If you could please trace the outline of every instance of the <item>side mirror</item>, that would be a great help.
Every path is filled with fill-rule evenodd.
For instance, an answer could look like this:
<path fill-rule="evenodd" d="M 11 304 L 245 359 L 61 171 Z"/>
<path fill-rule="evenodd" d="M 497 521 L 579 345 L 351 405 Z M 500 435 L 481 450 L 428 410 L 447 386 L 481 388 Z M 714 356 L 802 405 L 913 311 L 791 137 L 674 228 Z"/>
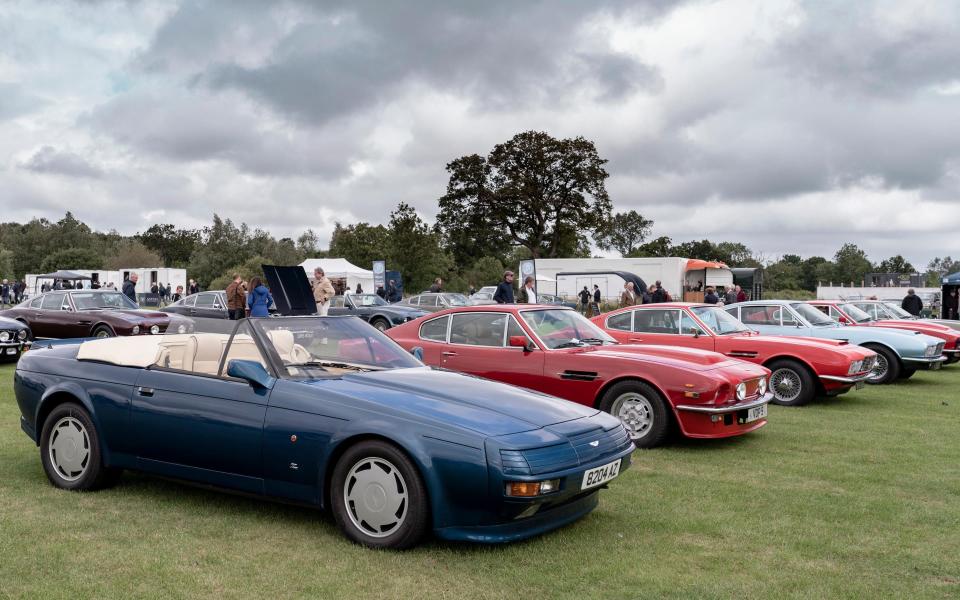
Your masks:
<path fill-rule="evenodd" d="M 234 378 L 246 380 L 253 386 L 268 389 L 273 386 L 274 380 L 267 372 L 263 365 L 256 361 L 235 359 L 228 362 L 227 375 Z"/>
<path fill-rule="evenodd" d="M 423 361 L 423 348 L 418 346 L 411 349 L 410 352 L 414 357 L 421 361 Z"/>
<path fill-rule="evenodd" d="M 691 333 L 695 339 L 700 337 L 701 333 L 700 334 L 700 329 L 697 327 L 692 327 L 689 329 L 689 333 Z"/>
<path fill-rule="evenodd" d="M 849 324 L 849 320 L 844 316 L 840 316 L 839 318 L 839 322 L 842 324 Z"/>
<path fill-rule="evenodd" d="M 523 348 L 525 352 L 531 352 L 535 350 L 534 344 L 525 336 L 510 336 L 507 344 L 511 347 L 518 347 Z"/>

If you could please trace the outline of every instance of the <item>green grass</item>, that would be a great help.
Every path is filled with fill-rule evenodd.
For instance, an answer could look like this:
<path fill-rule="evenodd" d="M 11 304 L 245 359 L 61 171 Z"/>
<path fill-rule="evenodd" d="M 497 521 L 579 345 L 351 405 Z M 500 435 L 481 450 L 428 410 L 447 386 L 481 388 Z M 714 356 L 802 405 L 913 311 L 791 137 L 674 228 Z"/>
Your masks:
<path fill-rule="evenodd" d="M 493 547 L 432 542 L 404 553 L 370 551 L 344 541 L 326 513 L 208 491 L 129 472 L 115 488 L 85 495 L 54 490 L 42 473 L 37 449 L 18 428 L 19 413 L 11 391 L 12 367 L 0 367 L 0 597 L 153 598 L 518 598 L 719 598 L 848 597 L 957 598 L 960 594 L 960 364 L 938 373 L 920 373 L 896 386 L 874 388 L 794 409 L 772 407 L 768 427 L 739 439 L 705 442 L 679 441 L 658 450 L 636 452 L 634 466 L 603 492 L 600 509 L 570 527 L 523 543 Z"/>

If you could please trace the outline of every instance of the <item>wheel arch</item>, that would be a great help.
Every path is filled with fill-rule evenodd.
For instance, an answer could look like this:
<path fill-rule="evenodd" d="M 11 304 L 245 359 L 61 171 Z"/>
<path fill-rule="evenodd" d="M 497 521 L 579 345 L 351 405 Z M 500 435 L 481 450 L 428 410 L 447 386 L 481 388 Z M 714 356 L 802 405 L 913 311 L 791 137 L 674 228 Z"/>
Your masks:
<path fill-rule="evenodd" d="M 778 354 L 768 358 L 761 365 L 769 369 L 771 364 L 777 361 L 784 360 L 798 363 L 811 377 L 816 388 L 817 395 L 823 396 L 826 392 L 821 379 L 816 370 L 809 362 L 802 358 L 791 354 Z"/>
<path fill-rule="evenodd" d="M 605 383 L 599 390 L 594 400 L 593 407 L 599 410 L 600 404 L 603 398 L 612 387 L 620 383 L 632 381 L 648 385 L 658 392 L 667 406 L 671 417 L 671 425 L 678 427 L 686 435 L 686 431 L 683 431 L 682 421 L 679 417 L 678 411 L 671 401 L 669 395 L 663 390 L 661 386 L 649 379 L 638 375 L 629 374 L 616 377 Z"/>
<path fill-rule="evenodd" d="M 90 328 L 90 337 L 93 337 L 95 331 L 99 328 L 103 326 L 108 327 L 112 331 L 115 336 L 118 335 L 117 330 L 109 321 L 101 320 L 94 323 Z"/>
<path fill-rule="evenodd" d="M 81 405 L 87 412 L 96 427 L 97 434 L 104 457 L 109 456 L 109 451 L 106 447 L 101 432 L 101 428 L 98 416 L 88 395 L 80 385 L 70 382 L 65 382 L 52 387 L 45 391 L 38 405 L 35 423 L 37 439 L 35 443 L 39 446 L 46 420 L 56 407 L 71 402 Z"/>
<path fill-rule="evenodd" d="M 858 345 L 872 350 L 875 347 L 881 347 L 895 355 L 902 369 L 903 366 L 903 360 L 900 352 L 888 344 L 881 341 L 869 340 Z"/>

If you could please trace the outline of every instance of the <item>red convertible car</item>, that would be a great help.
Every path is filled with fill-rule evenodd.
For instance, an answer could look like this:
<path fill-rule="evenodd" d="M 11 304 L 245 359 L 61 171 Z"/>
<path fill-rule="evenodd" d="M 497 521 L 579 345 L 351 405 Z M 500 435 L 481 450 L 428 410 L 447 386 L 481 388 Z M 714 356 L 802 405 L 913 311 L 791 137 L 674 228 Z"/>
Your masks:
<path fill-rule="evenodd" d="M 0 316 L 11 318 L 29 326 L 36 338 L 65 338 L 108 337 L 164 333 L 170 323 L 170 316 L 165 313 L 139 310 L 138 306 L 120 292 L 108 290 L 63 290 L 48 292 L 27 300 L 10 309 L 0 312 Z"/>
<path fill-rule="evenodd" d="M 663 442 L 672 424 L 676 424 L 685 436 L 697 438 L 722 438 L 750 432 L 766 424 L 767 404 L 773 396 L 768 390 L 768 369 L 710 352 L 680 348 L 622 345 L 573 309 L 546 305 L 487 305 L 449 309 L 387 330 L 388 335 L 409 351 L 421 350 L 424 363 L 505 382 L 604 410 L 620 418 L 638 447 L 652 447 Z"/>
<path fill-rule="evenodd" d="M 817 395 L 837 395 L 865 385 L 877 361 L 874 351 L 840 341 L 802 337 L 794 338 L 757 334 L 718 306 L 707 304 L 675 303 L 659 303 L 625 308 L 600 315 L 591 319 L 620 342 L 639 344 L 661 344 L 709 350 L 765 366 L 772 371 L 770 385 L 776 404 L 795 406 L 808 403 Z"/>
<path fill-rule="evenodd" d="M 913 331 L 938 338 L 944 341 L 943 356 L 947 358 L 946 364 L 951 364 L 960 361 L 960 333 L 947 326 L 920 320 L 894 319 L 877 319 L 864 310 L 865 306 L 858 302 L 851 302 L 839 300 L 816 300 L 809 303 L 841 324 L 890 328 Z"/>

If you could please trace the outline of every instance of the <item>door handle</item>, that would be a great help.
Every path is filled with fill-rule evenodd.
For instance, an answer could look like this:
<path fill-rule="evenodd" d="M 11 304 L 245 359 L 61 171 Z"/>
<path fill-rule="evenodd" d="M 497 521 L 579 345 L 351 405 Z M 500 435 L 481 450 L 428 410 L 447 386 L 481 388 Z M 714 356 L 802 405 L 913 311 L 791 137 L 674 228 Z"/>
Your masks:
<path fill-rule="evenodd" d="M 140 396 L 148 397 L 152 397 L 154 394 L 154 389 L 142 387 L 137 387 L 137 391 Z"/>
<path fill-rule="evenodd" d="M 642 342 L 643 340 L 643 338 L 630 337 L 629 340 L 631 342 Z"/>
<path fill-rule="evenodd" d="M 457 352 L 445 351 L 441 353 L 444 356 L 457 356 Z"/>

